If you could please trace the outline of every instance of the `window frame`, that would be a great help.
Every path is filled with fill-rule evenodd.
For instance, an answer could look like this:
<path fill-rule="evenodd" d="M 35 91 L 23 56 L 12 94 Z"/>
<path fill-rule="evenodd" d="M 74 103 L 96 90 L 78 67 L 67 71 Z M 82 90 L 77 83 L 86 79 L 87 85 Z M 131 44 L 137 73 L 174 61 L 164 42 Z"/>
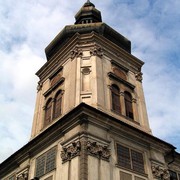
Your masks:
<path fill-rule="evenodd" d="M 131 93 L 127 91 L 124 91 L 124 101 L 125 109 L 126 117 L 131 118 L 129 119 L 134 120 L 133 104 L 132 99 L 133 101 L 133 97 Z"/>
<path fill-rule="evenodd" d="M 49 125 L 52 121 L 52 117 L 53 105 L 53 101 L 51 97 L 49 98 L 48 99 L 46 102 L 44 110 L 44 122 L 43 127 L 45 127 Z M 51 104 L 51 105 L 49 108 L 48 105 Z M 47 117 L 48 115 L 48 119 Z"/>
<path fill-rule="evenodd" d="M 112 84 L 111 87 L 111 107 L 112 111 L 116 113 L 121 114 L 121 108 L 120 93 L 120 89 L 118 85 L 114 84 Z M 118 89 L 113 89 L 113 87 L 116 88 Z M 117 92 L 114 91 L 118 90 L 117 91 Z"/>
<path fill-rule="evenodd" d="M 57 161 L 56 163 L 57 159 L 57 147 L 54 147 L 50 149 L 36 158 L 35 173 L 35 177 L 38 177 L 39 178 L 52 171 L 56 169 Z M 53 167 L 49 170 L 47 170 L 47 165 L 48 153 L 51 153 L 49 152 L 54 153 L 54 157 L 53 158 L 54 162 L 52 163 L 54 163 L 54 167 Z M 39 165 L 44 167 L 43 168 L 43 173 L 39 173 L 38 170 L 38 169 L 42 168 L 42 167 L 38 167 L 38 162 L 39 164 L 38 160 L 42 158 L 43 160 L 44 158 L 44 162 L 43 165 Z"/>
<path fill-rule="evenodd" d="M 61 90 L 57 91 L 57 93 L 55 95 L 53 107 L 53 114 L 52 118 L 55 119 L 61 115 L 62 113 L 62 106 L 63 96 L 63 92 L 64 91 Z M 58 104 L 59 102 L 59 107 L 57 106 Z M 58 98 L 59 95 L 59 100 Z M 58 111 L 57 109 L 58 107 Z M 58 100 L 60 101 L 57 101 Z"/>
<path fill-rule="evenodd" d="M 116 152 L 117 164 L 115 164 L 119 167 L 128 171 L 132 171 L 134 173 L 146 175 L 145 164 L 145 159 L 144 152 L 138 150 L 125 145 L 120 143 L 116 143 Z M 118 146 L 120 146 L 124 148 L 128 149 L 130 158 L 130 168 L 126 167 L 119 163 L 120 158 L 118 157 L 121 155 L 118 155 Z M 141 166 L 141 170 L 134 169 L 134 164 L 136 161 L 133 163 L 132 155 L 132 151 L 133 151 L 141 155 L 142 159 L 142 162 L 139 162 L 139 164 L 142 163 Z"/>

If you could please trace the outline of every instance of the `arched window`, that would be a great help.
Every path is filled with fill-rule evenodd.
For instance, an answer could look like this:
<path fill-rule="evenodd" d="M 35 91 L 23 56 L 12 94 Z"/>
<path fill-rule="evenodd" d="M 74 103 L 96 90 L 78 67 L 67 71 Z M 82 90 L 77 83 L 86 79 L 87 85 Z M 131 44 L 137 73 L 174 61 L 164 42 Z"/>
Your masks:
<path fill-rule="evenodd" d="M 111 87 L 112 99 L 112 110 L 113 110 L 118 113 L 121 113 L 120 102 L 120 90 L 118 86 L 113 84 Z"/>
<path fill-rule="evenodd" d="M 46 126 L 50 123 L 52 118 L 51 119 L 52 105 L 52 99 L 49 99 L 46 104 L 45 109 L 45 113 L 44 126 Z"/>
<path fill-rule="evenodd" d="M 124 94 L 125 102 L 126 116 L 132 119 L 134 118 L 133 114 L 132 101 L 132 97 L 130 93 L 129 92 L 125 92 Z"/>
<path fill-rule="evenodd" d="M 60 114 L 61 116 L 61 112 L 62 104 L 61 106 L 62 102 L 62 91 L 59 91 L 56 95 L 54 101 L 54 107 L 53 118 L 57 118 Z"/>

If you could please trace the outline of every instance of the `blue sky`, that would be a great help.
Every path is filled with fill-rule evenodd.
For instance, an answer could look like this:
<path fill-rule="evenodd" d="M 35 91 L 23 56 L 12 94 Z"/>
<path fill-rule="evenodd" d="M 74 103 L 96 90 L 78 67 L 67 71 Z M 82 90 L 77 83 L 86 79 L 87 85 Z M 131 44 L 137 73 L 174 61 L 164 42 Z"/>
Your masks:
<path fill-rule="evenodd" d="M 35 75 L 36 72 L 46 61 L 44 49 L 65 25 L 74 24 L 74 16 L 85 1 L 81 0 L 77 1 L 67 0 L 23 0 L 8 0 L 4 1 L 0 0 L 0 5 L 0 68 L 0 122 L 0 163 L 29 141 L 36 95 L 36 88 L 38 79 Z M 145 62 L 143 69 L 143 84 L 150 124 L 153 134 L 158 137 L 172 144 L 180 150 L 180 118 L 179 114 L 180 110 L 180 52 L 180 19 L 180 0 L 105 0 L 96 2 L 92 1 L 101 12 L 103 21 L 112 27 L 126 37 L 132 42 L 132 54 Z"/>

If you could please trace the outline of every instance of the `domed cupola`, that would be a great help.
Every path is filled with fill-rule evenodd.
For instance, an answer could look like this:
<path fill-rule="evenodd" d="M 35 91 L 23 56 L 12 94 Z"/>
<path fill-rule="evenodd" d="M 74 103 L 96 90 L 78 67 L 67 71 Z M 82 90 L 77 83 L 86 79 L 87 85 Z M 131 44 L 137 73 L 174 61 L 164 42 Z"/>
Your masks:
<path fill-rule="evenodd" d="M 102 22 L 101 13 L 100 11 L 95 8 L 95 5 L 88 0 L 87 1 L 78 12 L 75 16 L 76 21 L 75 24 L 84 24 L 91 23 Z"/>

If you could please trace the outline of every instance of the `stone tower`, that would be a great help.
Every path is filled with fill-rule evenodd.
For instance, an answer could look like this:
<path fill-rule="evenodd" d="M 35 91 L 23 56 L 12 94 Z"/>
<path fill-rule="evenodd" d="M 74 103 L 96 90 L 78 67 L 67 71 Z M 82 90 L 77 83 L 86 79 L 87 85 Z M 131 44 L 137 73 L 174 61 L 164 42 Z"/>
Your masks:
<path fill-rule="evenodd" d="M 149 126 L 143 91 L 142 84 L 141 85 L 142 77 L 141 69 L 143 62 L 131 54 L 131 42 L 120 34 L 104 23 L 102 21 L 101 14 L 89 0 L 84 5 L 76 15 L 76 20 L 75 25 L 66 26 L 46 48 L 47 63 L 37 72 L 38 77 L 40 78 L 32 132 L 32 138 L 36 136 L 59 119 L 81 103 L 83 102 L 122 121 L 147 133 L 151 133 Z M 56 100 L 60 107 L 60 109 L 56 109 Z"/>
<path fill-rule="evenodd" d="M 0 165 L 0 179 L 7 180 L 19 179 L 26 180 L 34 179 L 47 180 L 155 180 L 159 179 L 166 180 L 176 176 L 178 180 L 180 180 L 180 155 L 176 152 L 174 146 L 157 138 L 152 135 L 150 130 L 142 85 L 142 75 L 141 68 L 144 63 L 140 60 L 131 54 L 131 42 L 106 24 L 102 22 L 101 12 L 95 8 L 95 5 L 88 0 L 78 12 L 75 17 L 75 24 L 67 26 L 59 33 L 45 49 L 47 61 L 36 74 L 39 77 L 37 97 L 30 142 L 23 147 Z"/>

